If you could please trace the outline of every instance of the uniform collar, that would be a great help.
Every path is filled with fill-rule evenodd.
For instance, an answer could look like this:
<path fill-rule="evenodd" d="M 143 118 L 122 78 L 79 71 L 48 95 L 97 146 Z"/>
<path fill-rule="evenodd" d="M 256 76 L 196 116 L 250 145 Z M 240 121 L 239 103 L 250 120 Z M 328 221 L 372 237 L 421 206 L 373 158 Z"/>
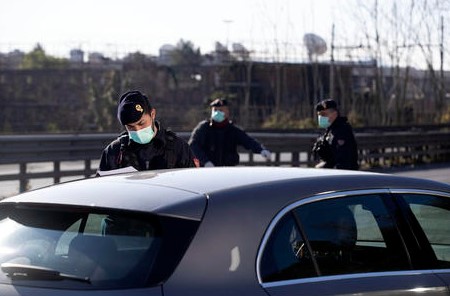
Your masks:
<path fill-rule="evenodd" d="M 337 126 L 347 122 L 347 117 L 342 116 L 338 116 L 328 128 L 329 129 L 335 126 Z"/>
<path fill-rule="evenodd" d="M 223 128 L 229 125 L 230 123 L 231 125 L 231 121 L 227 118 L 224 118 L 226 119 L 221 122 L 217 122 L 210 119 L 210 121 L 209 125 L 215 128 Z"/>
<path fill-rule="evenodd" d="M 157 146 L 160 142 L 162 146 L 165 146 L 166 142 L 165 131 L 162 126 L 160 122 L 155 120 L 155 125 L 157 129 L 157 132 L 154 138 L 149 144 L 151 144 L 154 140 L 155 142 L 155 143 Z"/>

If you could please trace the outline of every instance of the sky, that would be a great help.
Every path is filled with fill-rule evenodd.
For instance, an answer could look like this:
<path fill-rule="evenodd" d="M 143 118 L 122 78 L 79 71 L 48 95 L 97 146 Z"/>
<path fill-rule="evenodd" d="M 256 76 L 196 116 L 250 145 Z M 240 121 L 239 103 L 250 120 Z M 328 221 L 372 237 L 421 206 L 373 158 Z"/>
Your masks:
<path fill-rule="evenodd" d="M 301 43 L 304 33 L 314 33 L 320 35 L 330 35 L 333 17 L 332 12 L 336 1 L 322 0 L 230 0 L 225 1 L 205 0 L 129 0 L 125 1 L 113 0 L 80 0 L 71 2 L 56 0 L 9 0 L 2 3 L 0 13 L 0 51 L 5 52 L 16 48 L 25 49 L 32 49 L 36 43 L 42 44 L 47 51 L 68 55 L 68 48 L 78 47 L 87 51 L 104 50 L 111 52 L 119 52 L 137 49 L 144 53 L 156 54 L 163 44 L 176 44 L 180 39 L 190 41 L 204 53 L 212 51 L 216 41 L 225 44 L 240 43 L 247 47 L 258 46 L 263 50 L 265 45 L 276 42 L 281 45 Z"/>
<path fill-rule="evenodd" d="M 307 59 L 307 54 L 303 40 L 305 34 L 312 33 L 322 38 L 327 43 L 328 51 L 319 58 L 329 59 L 333 24 L 335 35 L 335 45 L 348 48 L 339 52 L 342 55 L 358 54 L 354 48 L 363 42 L 361 31 L 368 21 L 361 13 L 361 3 L 368 6 L 373 5 L 374 0 L 228 0 L 224 1 L 212 0 L 79 0 L 70 2 L 58 0 L 2 0 L 0 12 L 0 52 L 5 53 L 17 49 L 29 51 L 39 42 L 49 54 L 68 58 L 70 49 L 78 48 L 88 52 L 99 51 L 112 58 L 123 57 L 126 53 L 138 51 L 145 54 L 157 55 L 160 47 L 166 44 L 176 45 L 180 40 L 189 41 L 204 54 L 213 51 L 216 40 L 231 49 L 232 43 L 240 43 L 260 57 L 277 55 L 281 57 Z M 391 9 L 392 0 L 378 0 L 381 4 Z M 450 22 L 448 10 L 445 22 Z M 397 0 L 403 3 L 414 0 Z M 440 0 L 448 4 L 450 0 Z M 416 0 L 420 3 L 426 0 Z M 353 37 L 359 33 L 360 37 Z"/>

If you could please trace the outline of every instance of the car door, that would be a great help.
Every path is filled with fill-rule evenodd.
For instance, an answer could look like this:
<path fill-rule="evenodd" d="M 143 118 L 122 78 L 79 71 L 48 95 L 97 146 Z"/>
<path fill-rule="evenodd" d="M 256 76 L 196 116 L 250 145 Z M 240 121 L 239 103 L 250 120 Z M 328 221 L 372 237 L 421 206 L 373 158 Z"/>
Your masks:
<path fill-rule="evenodd" d="M 374 190 L 331 194 L 300 201 L 283 210 L 275 219 L 264 240 L 258 259 L 258 277 L 262 286 L 270 296 L 299 295 L 414 295 L 422 293 L 429 295 L 448 295 L 448 290 L 444 282 L 431 271 L 418 272 L 413 270 L 405 242 L 400 232 L 392 213 L 389 192 L 384 190 Z"/>
<path fill-rule="evenodd" d="M 419 262 L 423 267 L 421 268 L 431 270 L 447 283 L 450 288 L 450 194 L 426 191 L 406 191 L 397 190 L 392 192 L 405 208 L 405 216 L 407 217 L 417 239 L 420 243 L 423 250 L 428 250 L 428 255 L 425 263 Z"/>

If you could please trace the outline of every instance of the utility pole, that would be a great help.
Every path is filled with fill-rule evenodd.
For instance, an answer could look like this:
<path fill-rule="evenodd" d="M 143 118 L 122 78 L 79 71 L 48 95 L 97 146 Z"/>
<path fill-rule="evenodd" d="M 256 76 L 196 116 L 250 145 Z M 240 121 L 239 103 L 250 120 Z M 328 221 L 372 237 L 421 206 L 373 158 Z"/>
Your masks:
<path fill-rule="evenodd" d="M 334 46 L 335 30 L 335 26 L 333 22 L 332 27 L 331 46 L 330 67 L 330 74 L 329 80 L 330 78 L 329 85 L 329 96 L 330 98 L 334 98 Z"/>
<path fill-rule="evenodd" d="M 442 15 L 441 18 L 441 32 L 440 51 L 440 68 L 441 82 L 443 87 L 444 81 L 443 82 L 444 75 L 443 67 L 444 63 L 444 20 Z"/>
<path fill-rule="evenodd" d="M 227 50 L 229 50 L 228 45 L 229 47 L 229 30 L 230 24 L 234 21 L 232 20 L 226 19 L 228 20 L 223 20 L 223 21 L 226 25 L 226 46 Z"/>

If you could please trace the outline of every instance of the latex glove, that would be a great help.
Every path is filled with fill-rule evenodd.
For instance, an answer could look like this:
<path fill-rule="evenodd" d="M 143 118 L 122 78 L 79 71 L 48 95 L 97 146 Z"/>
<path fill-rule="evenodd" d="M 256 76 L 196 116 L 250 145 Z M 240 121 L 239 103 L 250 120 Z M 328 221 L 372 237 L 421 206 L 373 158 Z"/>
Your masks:
<path fill-rule="evenodd" d="M 204 165 L 204 167 L 214 167 L 214 165 L 211 161 L 207 161 Z"/>
<path fill-rule="evenodd" d="M 269 150 L 265 149 L 263 149 L 260 153 L 262 157 L 263 157 L 267 160 L 271 160 L 271 152 Z"/>

